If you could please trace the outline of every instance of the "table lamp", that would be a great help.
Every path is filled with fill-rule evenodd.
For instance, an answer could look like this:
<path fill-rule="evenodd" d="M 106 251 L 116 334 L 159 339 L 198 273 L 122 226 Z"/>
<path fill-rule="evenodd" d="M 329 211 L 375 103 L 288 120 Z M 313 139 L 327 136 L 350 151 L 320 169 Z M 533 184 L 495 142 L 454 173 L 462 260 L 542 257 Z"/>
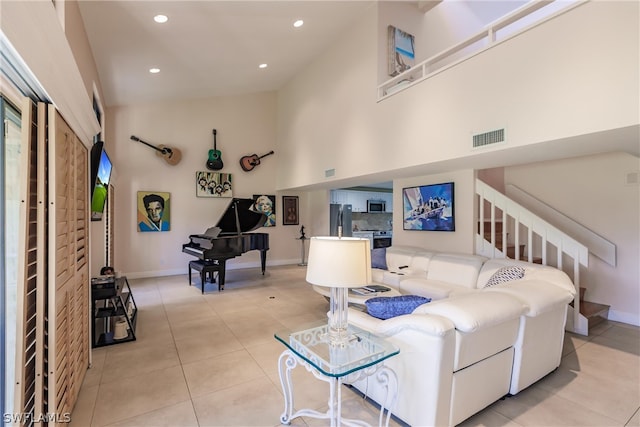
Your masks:
<path fill-rule="evenodd" d="M 311 284 L 330 288 L 330 308 L 328 322 L 328 332 L 329 344 L 337 346 L 343 346 L 347 344 L 349 339 L 347 330 L 348 298 L 348 288 L 365 286 L 371 283 L 371 256 L 369 239 L 345 237 L 311 237 L 307 265 L 306 281 Z"/>

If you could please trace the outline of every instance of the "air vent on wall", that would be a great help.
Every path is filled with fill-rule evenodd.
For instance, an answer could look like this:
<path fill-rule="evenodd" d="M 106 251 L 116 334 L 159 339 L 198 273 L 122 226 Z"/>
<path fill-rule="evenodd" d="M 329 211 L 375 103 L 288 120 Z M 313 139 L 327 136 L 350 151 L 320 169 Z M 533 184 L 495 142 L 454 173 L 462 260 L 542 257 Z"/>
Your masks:
<path fill-rule="evenodd" d="M 481 147 L 505 141 L 505 129 L 499 129 L 479 134 L 473 135 L 473 148 Z"/>

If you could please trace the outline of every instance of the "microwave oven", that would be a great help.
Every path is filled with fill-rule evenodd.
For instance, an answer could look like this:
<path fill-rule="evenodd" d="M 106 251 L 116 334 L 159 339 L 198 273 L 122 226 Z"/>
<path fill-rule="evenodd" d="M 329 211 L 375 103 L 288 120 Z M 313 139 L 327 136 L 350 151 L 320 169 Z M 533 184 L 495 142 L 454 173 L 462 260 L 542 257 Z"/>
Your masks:
<path fill-rule="evenodd" d="M 382 200 L 367 200 L 367 212 L 385 212 L 386 210 L 386 202 Z"/>

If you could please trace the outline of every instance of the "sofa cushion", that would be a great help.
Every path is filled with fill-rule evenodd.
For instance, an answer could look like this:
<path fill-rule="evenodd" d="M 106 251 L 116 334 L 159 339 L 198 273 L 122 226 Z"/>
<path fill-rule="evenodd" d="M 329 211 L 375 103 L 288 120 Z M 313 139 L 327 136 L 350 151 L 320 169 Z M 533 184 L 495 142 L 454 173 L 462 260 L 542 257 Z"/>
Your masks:
<path fill-rule="evenodd" d="M 396 247 L 392 246 L 387 248 L 386 249 L 386 259 L 388 270 L 393 271 L 399 271 L 399 267 L 404 266 L 409 266 L 416 251 L 416 248 L 406 247 Z"/>
<path fill-rule="evenodd" d="M 386 253 L 386 248 L 376 248 L 371 250 L 371 267 L 384 270 L 387 270 Z"/>
<path fill-rule="evenodd" d="M 524 276 L 525 270 L 522 266 L 507 266 L 499 268 L 489 279 L 484 286 L 484 288 L 494 286 L 498 284 L 515 280 L 520 279 Z"/>
<path fill-rule="evenodd" d="M 368 299 L 365 303 L 369 315 L 380 319 L 387 319 L 398 316 L 412 313 L 416 307 L 431 301 L 431 299 L 415 295 L 400 295 L 402 296 L 388 297 L 376 297 Z"/>
<path fill-rule="evenodd" d="M 432 257 L 433 253 L 420 251 L 416 253 L 412 258 L 408 269 L 403 269 L 402 271 L 405 275 L 409 275 L 422 277 L 426 278 L 428 269 L 429 269 L 429 264 Z"/>
<path fill-rule="evenodd" d="M 371 269 L 372 277 L 372 283 L 385 283 L 384 278 L 387 271 L 381 269 L 373 268 Z"/>
<path fill-rule="evenodd" d="M 452 254 L 435 254 L 429 264 L 429 269 L 427 273 L 427 278 L 431 280 L 436 280 L 457 285 L 465 286 L 468 288 L 476 288 L 477 281 L 480 270 L 486 258 L 478 255 Z"/>
<path fill-rule="evenodd" d="M 407 277 L 400 280 L 399 291 L 404 294 L 411 294 L 423 296 L 438 300 L 448 298 L 453 296 L 477 291 L 464 286 L 454 285 L 446 282 L 417 277 Z"/>

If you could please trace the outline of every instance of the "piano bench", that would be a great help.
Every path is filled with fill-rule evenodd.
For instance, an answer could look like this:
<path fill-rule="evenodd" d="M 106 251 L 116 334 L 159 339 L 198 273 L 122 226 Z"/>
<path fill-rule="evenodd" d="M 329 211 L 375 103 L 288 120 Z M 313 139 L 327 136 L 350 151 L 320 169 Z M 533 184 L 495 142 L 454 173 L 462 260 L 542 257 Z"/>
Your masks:
<path fill-rule="evenodd" d="M 192 274 L 192 270 L 195 270 L 199 272 L 201 277 L 201 290 L 204 295 L 204 287 L 208 276 L 211 283 L 215 283 L 215 273 L 220 271 L 221 266 L 219 263 L 212 261 L 195 260 L 189 262 L 189 269 L 188 273 L 189 277 L 189 284 L 191 287 Z M 218 290 L 221 290 L 219 282 L 218 284 Z"/>

